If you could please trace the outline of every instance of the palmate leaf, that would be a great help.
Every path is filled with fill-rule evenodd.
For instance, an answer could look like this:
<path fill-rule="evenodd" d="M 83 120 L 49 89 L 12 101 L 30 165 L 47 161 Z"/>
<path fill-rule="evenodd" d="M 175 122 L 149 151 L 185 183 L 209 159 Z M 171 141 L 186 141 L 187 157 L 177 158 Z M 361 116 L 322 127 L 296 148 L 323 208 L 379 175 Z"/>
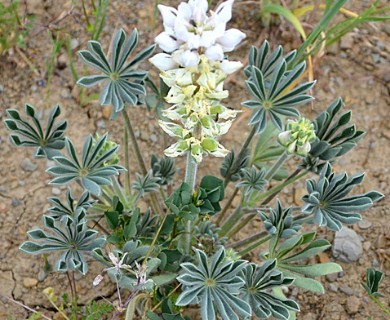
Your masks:
<path fill-rule="evenodd" d="M 159 190 L 160 186 L 158 182 L 159 182 L 160 178 L 158 177 L 153 176 L 152 170 L 149 170 L 145 176 L 143 176 L 138 173 L 136 173 L 136 180 L 133 184 L 133 189 L 139 192 L 140 197 L 144 197 L 146 195 L 144 194 L 155 192 Z"/>
<path fill-rule="evenodd" d="M 259 170 L 254 166 L 250 167 L 252 168 L 247 168 L 241 169 L 241 173 L 242 177 L 241 181 L 236 185 L 237 188 L 241 188 L 245 189 L 244 194 L 246 198 L 250 197 L 255 191 L 260 192 L 262 192 L 265 188 L 268 182 L 265 178 L 266 171 L 265 167 L 260 170 Z"/>
<path fill-rule="evenodd" d="M 243 277 L 245 283 L 241 290 L 241 296 L 251 307 L 253 315 L 261 319 L 272 317 L 279 319 L 289 319 L 289 310 L 294 311 L 300 311 L 298 304 L 295 301 L 287 299 L 281 299 L 272 294 L 272 289 L 290 285 L 295 279 L 284 277 L 283 273 L 276 269 L 277 260 L 275 259 L 265 261 L 261 266 L 252 263 L 245 266 L 243 270 Z"/>
<path fill-rule="evenodd" d="M 173 178 L 177 171 L 175 167 L 175 162 L 173 158 L 165 157 L 165 156 L 159 159 L 154 155 L 152 155 L 151 161 L 151 165 L 153 172 L 153 176 L 159 178 L 159 181 L 156 182 L 160 184 L 161 185 L 166 185 L 172 182 Z"/>
<path fill-rule="evenodd" d="M 52 197 L 47 199 L 54 205 L 48 209 L 52 218 L 58 219 L 64 216 L 77 216 L 81 211 L 85 211 L 89 208 L 92 207 L 96 200 L 90 200 L 90 195 L 88 191 L 84 192 L 81 196 L 77 201 L 73 197 L 69 188 L 66 193 L 66 198 L 64 203 L 57 197 Z"/>
<path fill-rule="evenodd" d="M 293 57 L 292 53 L 283 58 L 281 50 L 276 50 L 268 59 L 269 46 L 264 45 L 257 53 L 256 58 L 251 56 L 255 55 L 253 49 L 250 55 L 250 59 L 252 63 L 246 71 L 248 78 L 246 82 L 249 93 L 253 96 L 254 100 L 244 101 L 242 105 L 253 110 L 252 118 L 250 118 L 249 125 L 255 125 L 257 134 L 264 131 L 269 117 L 278 129 L 283 130 L 282 116 L 299 117 L 300 114 L 296 107 L 306 103 L 314 98 L 306 93 L 312 88 L 315 82 L 306 82 L 297 86 L 294 86 L 296 82 L 304 72 L 306 68 L 305 62 L 300 63 L 292 69 L 288 69 L 288 64 Z"/>
<path fill-rule="evenodd" d="M 378 201 L 384 197 L 380 192 L 372 191 L 364 194 L 347 197 L 354 187 L 361 184 L 364 178 L 364 174 L 357 174 L 349 178 L 347 173 L 343 173 L 337 174 L 332 171 L 332 167 L 328 162 L 323 168 L 320 174 L 318 181 L 311 179 L 306 181 L 306 186 L 308 194 L 301 198 L 305 203 L 302 209 L 304 213 L 313 215 L 314 223 L 320 226 L 327 226 L 330 230 L 340 231 L 343 223 L 347 224 L 351 224 L 355 223 L 361 219 L 361 215 L 356 212 L 371 208 L 374 202 Z"/>
<path fill-rule="evenodd" d="M 271 208 L 268 216 L 265 212 L 258 211 L 262 221 L 267 232 L 271 235 L 276 235 L 280 238 L 287 238 L 297 234 L 297 231 L 302 227 L 298 224 L 294 224 L 293 219 L 291 207 L 286 209 L 283 208 L 280 201 L 278 199 L 277 204 L 275 209 Z"/>
<path fill-rule="evenodd" d="M 376 270 L 373 268 L 368 268 L 366 274 L 366 283 L 360 283 L 370 296 L 377 297 L 383 297 L 383 295 L 377 290 L 379 290 L 379 286 L 384 277 L 383 272 Z"/>
<path fill-rule="evenodd" d="M 29 237 L 34 241 L 26 241 L 20 246 L 20 250 L 29 254 L 39 254 L 58 251 L 62 252 L 56 263 L 56 271 L 65 272 L 68 270 L 77 270 L 84 274 L 88 272 L 88 265 L 85 258 L 85 254 L 98 247 L 102 246 L 105 241 L 104 237 L 97 238 L 97 230 L 92 230 L 87 228 L 87 223 L 85 218 L 85 214 L 82 210 L 76 217 L 66 216 L 60 220 L 56 220 L 52 217 L 48 216 L 43 216 L 44 227 L 51 232 L 47 233 L 40 229 L 33 229 L 28 232 Z"/>
<path fill-rule="evenodd" d="M 249 149 L 246 149 L 243 156 L 237 166 L 233 168 L 233 164 L 234 164 L 236 155 L 233 149 L 232 149 L 230 153 L 225 157 L 221 165 L 220 172 L 221 176 L 225 178 L 230 175 L 230 180 L 234 182 L 240 180 L 242 171 L 241 170 L 247 166 L 250 160 Z"/>
<path fill-rule="evenodd" d="M 144 85 L 144 81 L 147 75 L 146 71 L 135 69 L 138 64 L 149 57 L 155 49 L 155 44 L 141 51 L 132 59 L 127 63 L 128 57 L 132 54 L 138 43 L 138 33 L 135 29 L 127 40 L 126 34 L 122 28 L 113 36 L 112 45 L 112 53 L 110 59 L 107 58 L 103 51 L 100 43 L 96 41 L 88 41 L 88 50 L 79 51 L 80 58 L 88 65 L 102 73 L 101 75 L 86 76 L 78 80 L 78 84 L 85 87 L 91 87 L 101 82 L 105 82 L 105 86 L 100 94 L 99 101 L 101 105 L 114 105 L 113 117 L 124 108 L 125 104 L 135 105 L 139 104 L 140 96 L 145 96 L 146 92 Z"/>
<path fill-rule="evenodd" d="M 114 175 L 118 175 L 120 171 L 126 170 L 124 168 L 118 165 L 105 165 L 106 162 L 116 155 L 119 146 L 117 145 L 108 149 L 104 152 L 100 152 L 105 148 L 105 144 L 108 138 L 107 133 L 94 143 L 92 136 L 90 136 L 85 140 L 81 159 L 78 158 L 75 148 L 71 140 L 67 138 L 65 140 L 66 147 L 69 157 L 59 156 L 53 158 L 57 165 L 49 168 L 47 171 L 48 172 L 56 177 L 50 181 L 50 184 L 59 185 L 67 184 L 75 180 L 79 180 L 84 187 L 92 194 L 100 195 L 101 191 L 100 185 L 110 185 L 112 182 L 110 177 Z"/>
<path fill-rule="evenodd" d="M 344 105 L 342 99 L 337 99 L 323 112 L 313 122 L 315 129 L 317 139 L 311 143 L 311 149 L 308 155 L 299 166 L 305 169 L 315 172 L 319 172 L 325 166 L 327 161 L 332 162 L 337 158 L 344 155 L 355 147 L 359 141 L 364 137 L 365 131 L 357 130 L 354 124 L 350 124 L 352 113 L 350 110 L 340 114 Z"/>
<path fill-rule="evenodd" d="M 37 116 L 35 108 L 27 103 L 25 106 L 25 113 L 29 118 L 29 120 L 24 119 L 17 110 L 8 108 L 6 112 L 9 118 L 4 121 L 5 126 L 12 132 L 10 139 L 13 144 L 17 146 L 34 147 L 36 148 L 34 155 L 38 158 L 41 157 L 46 157 L 50 159 L 61 154 L 60 150 L 65 146 L 65 142 L 64 133 L 67 127 L 67 121 L 60 121 L 56 122 L 56 118 L 58 118 L 61 113 L 61 109 L 58 105 L 53 107 L 49 115 L 46 127 L 44 130 L 41 122 Z"/>
<path fill-rule="evenodd" d="M 239 298 L 240 290 L 244 284 L 243 280 L 239 275 L 246 262 L 242 260 L 232 261 L 226 258 L 225 248 L 222 248 L 210 258 L 202 251 L 196 249 L 196 264 L 190 263 L 186 263 L 180 264 L 183 272 L 177 279 L 183 286 L 182 292 L 176 301 L 176 305 L 181 306 L 186 306 L 192 304 L 200 304 L 202 319 L 206 320 L 216 320 L 216 311 L 223 320 L 237 320 L 241 318 L 245 318 L 251 316 L 251 309 L 248 303 Z"/>
<path fill-rule="evenodd" d="M 277 260 L 277 268 L 287 277 L 294 278 L 294 285 L 307 290 L 320 293 L 324 293 L 324 289 L 321 283 L 312 278 L 342 271 L 342 269 L 337 263 L 327 263 L 311 265 L 302 264 L 307 260 L 328 249 L 331 245 L 326 239 L 319 239 L 315 240 L 316 232 L 310 232 L 299 235 L 290 238 L 281 243 L 271 256 Z M 271 258 L 270 254 L 268 253 L 264 254 L 264 256 L 267 260 Z"/>

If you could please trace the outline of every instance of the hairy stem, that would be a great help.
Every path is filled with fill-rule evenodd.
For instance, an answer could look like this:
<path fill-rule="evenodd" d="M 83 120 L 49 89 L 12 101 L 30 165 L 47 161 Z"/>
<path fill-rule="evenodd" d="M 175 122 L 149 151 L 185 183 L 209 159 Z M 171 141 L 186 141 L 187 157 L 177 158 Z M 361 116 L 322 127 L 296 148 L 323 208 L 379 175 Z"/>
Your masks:
<path fill-rule="evenodd" d="M 244 156 L 246 151 L 254 136 L 256 132 L 256 128 L 254 125 L 242 146 L 233 163 L 230 169 L 227 173 L 224 182 L 224 186 L 226 187 L 231 180 L 231 177 L 233 173 L 237 170 Z"/>
<path fill-rule="evenodd" d="M 244 246 L 253 242 L 257 240 L 266 236 L 267 236 L 268 233 L 266 231 L 262 231 L 246 238 L 236 242 L 231 245 L 232 248 L 238 248 Z"/>
<path fill-rule="evenodd" d="M 193 190 L 195 186 L 197 169 L 197 164 L 196 160 L 192 157 L 191 151 L 187 151 L 187 160 L 185 176 L 185 181 L 191 188 L 191 190 Z M 185 228 L 185 236 L 184 249 L 186 253 L 190 253 L 191 245 L 191 241 L 192 223 L 189 219 L 186 223 Z"/>
<path fill-rule="evenodd" d="M 134 150 L 135 156 L 138 166 L 141 171 L 142 175 L 144 176 L 147 174 L 147 170 L 145 165 L 144 160 L 141 154 L 139 146 L 136 138 L 134 132 L 131 122 L 126 110 L 123 110 L 122 114 L 123 114 L 124 121 L 126 129 L 128 132 L 130 140 L 132 144 Z M 152 207 L 154 212 L 156 213 L 160 212 L 159 207 L 158 201 L 156 196 L 154 193 L 150 194 L 151 204 Z"/>
<path fill-rule="evenodd" d="M 236 195 L 238 194 L 239 188 L 235 188 L 234 192 L 233 192 L 228 201 L 225 205 L 221 212 L 220 212 L 217 220 L 216 223 L 218 226 L 221 223 L 226 214 L 226 213 L 230 207 Z"/>
<path fill-rule="evenodd" d="M 383 305 L 377 298 L 371 295 L 370 296 L 370 297 L 375 304 L 377 304 L 380 309 L 386 314 L 390 316 L 390 310 Z"/>
<path fill-rule="evenodd" d="M 267 172 L 265 176 L 265 179 L 269 181 L 273 178 L 276 173 L 289 157 L 286 152 L 283 152 L 283 153 L 279 158 Z"/>
<path fill-rule="evenodd" d="M 270 240 L 272 236 L 269 235 L 261 239 L 257 242 L 247 248 L 243 250 L 238 253 L 241 256 L 243 256 L 256 248 L 262 244 Z"/>
<path fill-rule="evenodd" d="M 130 166 L 129 147 L 129 141 L 128 130 L 124 130 L 124 157 L 125 167 L 127 171 L 125 173 L 125 191 L 126 195 L 130 195 L 131 189 L 130 191 L 131 185 L 130 170 Z"/>
<path fill-rule="evenodd" d="M 234 226 L 242 217 L 244 213 L 243 213 L 241 205 L 239 205 L 233 212 L 225 222 L 222 226 L 220 231 L 219 233 L 219 237 L 222 237 L 229 233 L 229 232 Z"/>

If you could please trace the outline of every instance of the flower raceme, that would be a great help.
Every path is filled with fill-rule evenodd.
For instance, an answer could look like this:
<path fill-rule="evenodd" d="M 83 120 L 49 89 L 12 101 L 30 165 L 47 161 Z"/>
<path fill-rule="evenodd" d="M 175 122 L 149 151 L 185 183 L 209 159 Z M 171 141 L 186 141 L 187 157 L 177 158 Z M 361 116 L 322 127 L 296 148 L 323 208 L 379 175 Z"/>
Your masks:
<path fill-rule="evenodd" d="M 224 2 L 208 15 L 208 4 L 206 0 L 189 0 L 188 3 L 181 3 L 177 9 L 165 6 L 159 4 L 159 9 L 163 17 L 164 31 L 154 40 L 165 53 L 160 53 L 151 58 L 150 62 L 160 70 L 160 75 L 165 84 L 170 88 L 164 100 L 173 105 L 162 112 L 169 121 L 159 121 L 160 126 L 167 134 L 180 140 L 165 150 L 165 155 L 169 157 L 176 157 L 189 152 L 198 163 L 202 161 L 203 154 L 207 153 L 219 157 L 225 157 L 229 152 L 216 139 L 227 132 L 239 111 L 233 110 L 221 105 L 220 101 L 228 97 L 229 93 L 223 87 L 224 81 L 228 75 L 236 71 L 242 67 L 242 62 L 225 60 L 224 53 L 232 51 L 245 36 L 242 32 L 236 29 L 226 30 L 226 24 L 231 18 L 233 0 Z"/>
<path fill-rule="evenodd" d="M 238 44 L 245 38 L 245 34 L 237 29 L 230 29 L 226 30 L 226 25 L 232 16 L 232 7 L 234 0 L 228 0 L 219 5 L 215 11 L 210 11 L 209 15 L 207 14 L 208 8 L 208 0 L 189 0 L 188 3 L 181 2 L 177 9 L 161 5 L 158 6 L 163 19 L 164 31 L 157 36 L 155 41 L 162 50 L 173 55 L 161 54 L 156 57 L 165 60 L 166 66 L 170 69 L 179 65 L 183 67 L 192 67 L 198 65 L 202 52 L 209 59 L 213 61 L 220 61 L 224 59 L 224 53 L 233 51 Z"/>

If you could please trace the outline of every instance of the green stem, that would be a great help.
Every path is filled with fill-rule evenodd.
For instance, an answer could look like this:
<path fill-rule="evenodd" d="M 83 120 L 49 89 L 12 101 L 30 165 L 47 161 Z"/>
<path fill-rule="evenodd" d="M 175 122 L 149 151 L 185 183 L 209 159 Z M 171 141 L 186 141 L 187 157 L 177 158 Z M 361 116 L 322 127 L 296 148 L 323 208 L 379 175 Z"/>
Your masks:
<path fill-rule="evenodd" d="M 125 125 L 129 135 L 135 154 L 137 163 L 141 172 L 144 177 L 147 173 L 147 170 L 142 156 L 139 148 L 137 140 L 135 136 L 131 122 L 126 110 L 123 110 L 122 114 L 123 114 Z"/>
<path fill-rule="evenodd" d="M 90 23 L 88 15 L 86 11 L 84 0 L 82 0 L 82 10 L 86 20 L 87 28 L 89 28 L 91 24 Z"/>
<path fill-rule="evenodd" d="M 124 119 L 125 126 L 128 132 L 130 140 L 132 144 L 134 151 L 136 160 L 140 170 L 143 176 L 146 176 L 147 172 L 143 157 L 142 157 L 139 146 L 132 127 L 131 122 L 126 110 L 123 110 L 122 114 Z M 154 212 L 156 213 L 160 212 L 159 207 L 158 201 L 156 196 L 154 193 L 150 194 L 151 204 L 152 207 Z"/>
<path fill-rule="evenodd" d="M 261 239 L 257 242 L 247 248 L 243 250 L 238 253 L 241 256 L 243 256 L 259 246 L 264 243 L 270 240 L 272 236 L 269 235 Z"/>
<path fill-rule="evenodd" d="M 244 157 L 246 151 L 254 136 L 256 132 L 256 126 L 253 126 L 249 134 L 236 157 L 230 169 L 227 173 L 224 182 L 224 186 L 226 187 L 231 180 L 232 173 L 234 173 L 238 169 L 243 157 Z"/>
<path fill-rule="evenodd" d="M 239 205 L 233 212 L 225 222 L 222 226 L 220 231 L 219 233 L 219 237 L 222 237 L 229 233 L 229 232 L 232 228 L 242 217 L 244 213 L 243 213 L 241 205 Z"/>
<path fill-rule="evenodd" d="M 117 180 L 115 177 L 112 177 L 111 179 L 113 183 L 113 186 L 115 193 L 118 197 L 124 206 L 126 207 L 127 205 L 126 195 L 124 194 L 122 189 Z"/>
<path fill-rule="evenodd" d="M 236 228 L 232 229 L 235 224 L 241 219 L 245 212 L 238 212 L 237 214 L 235 210 L 233 213 L 222 227 L 222 228 L 219 234 L 221 237 L 227 234 L 231 237 L 233 235 L 244 227 L 258 214 L 254 213 L 248 215 Z M 305 175 L 309 171 L 305 171 L 291 179 L 284 182 L 272 188 L 263 194 L 256 200 L 259 201 L 270 196 L 278 192 L 288 185 L 299 179 Z M 261 203 L 261 207 L 269 202 L 264 201 Z M 236 210 L 240 208 L 239 206 Z"/>
<path fill-rule="evenodd" d="M 378 306 L 384 313 L 390 316 L 390 310 L 383 305 L 377 298 L 371 295 L 370 296 L 370 297 Z"/>
<path fill-rule="evenodd" d="M 131 189 L 130 167 L 129 147 L 129 141 L 128 130 L 124 130 L 124 160 L 127 171 L 125 174 L 125 191 L 126 195 L 130 195 Z"/>
<path fill-rule="evenodd" d="M 268 235 L 269 234 L 265 231 L 261 231 L 261 232 L 255 234 L 249 237 L 236 242 L 231 245 L 232 248 L 236 248 L 244 246 L 253 242 L 259 239 Z"/>
<path fill-rule="evenodd" d="M 235 189 L 228 201 L 225 205 L 221 212 L 220 211 L 219 216 L 216 222 L 217 225 L 219 225 L 222 221 L 225 216 L 227 211 L 230 207 L 234 199 L 238 193 L 239 189 L 240 188 L 235 188 Z"/>
<path fill-rule="evenodd" d="M 192 157 L 191 151 L 187 151 L 187 160 L 185 177 L 185 181 L 191 188 L 191 190 L 193 190 L 195 186 L 196 177 L 197 169 L 197 164 L 196 160 Z M 190 253 L 191 245 L 191 244 L 192 223 L 189 219 L 186 223 L 185 228 L 185 237 L 184 248 L 186 253 Z"/>
<path fill-rule="evenodd" d="M 286 152 L 283 152 L 283 153 L 270 169 L 268 171 L 265 176 L 265 179 L 269 181 L 273 178 L 276 173 L 289 157 Z"/>

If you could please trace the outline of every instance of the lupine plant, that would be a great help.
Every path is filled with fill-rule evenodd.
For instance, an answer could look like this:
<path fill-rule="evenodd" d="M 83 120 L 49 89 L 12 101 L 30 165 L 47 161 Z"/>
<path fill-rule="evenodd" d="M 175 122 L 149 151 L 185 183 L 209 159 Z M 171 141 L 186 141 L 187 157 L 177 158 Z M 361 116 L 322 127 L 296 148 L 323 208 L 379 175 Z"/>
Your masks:
<path fill-rule="evenodd" d="M 34 147 L 36 157 L 51 159 L 56 164 L 46 170 L 53 184 L 68 188 L 63 198 L 48 198 L 52 206 L 43 217 L 44 229 L 36 228 L 28 232 L 30 239 L 19 248 L 27 254 L 45 254 L 45 262 L 55 264 L 54 272 L 67 273 L 73 298 L 77 305 L 77 295 L 73 272 L 85 274 L 92 259 L 102 264 L 92 284 L 97 292 L 102 282 L 113 282 L 117 293 L 110 309 L 104 304 L 105 313 L 113 310 L 112 319 L 125 315 L 127 319 L 189 319 L 196 312 L 205 320 L 265 318 L 294 319 L 299 311 L 299 303 L 288 298 L 283 288 L 296 286 L 304 290 L 325 293 L 318 277 L 341 271 L 341 266 L 333 262 L 312 264 L 313 258 L 332 246 L 327 240 L 316 237 L 316 226 L 336 230 L 361 220 L 360 212 L 372 206 L 384 196 L 375 190 L 358 195 L 353 189 L 363 182 L 364 174 L 349 176 L 344 172 L 335 172 L 331 164 L 355 147 L 364 134 L 351 123 L 351 111 L 344 111 L 343 101 L 339 98 L 314 120 L 302 117 L 298 107 L 313 101 L 311 90 L 316 82 L 305 80 L 306 63 L 293 51 L 285 54 L 281 46 L 272 51 L 269 42 L 249 50 L 248 66 L 229 60 L 229 55 L 246 36 L 240 30 L 226 27 L 232 16 L 233 0 L 227 0 L 211 11 L 207 0 L 191 0 L 179 4 L 178 9 L 159 4 L 158 8 L 162 16 L 164 29 L 155 39 L 155 44 L 139 51 L 137 30 L 128 37 L 123 29 L 114 34 L 109 57 L 104 53 L 102 44 L 94 39 L 79 53 L 81 60 L 94 70 L 94 74 L 79 78 L 78 85 L 100 89 L 100 105 L 113 105 L 112 119 L 123 119 L 124 144 L 120 147 L 107 136 L 88 136 L 81 151 L 76 149 L 71 139 L 65 135 L 66 121 L 57 119 L 61 107 L 53 107 L 45 127 L 34 107 L 26 104 L 24 118 L 18 110 L 9 109 L 5 125 L 11 132 L 10 141 L 19 147 Z M 224 86 L 225 78 L 243 68 L 249 99 L 241 103 L 251 114 L 248 124 L 249 133 L 241 146 L 229 151 L 220 141 L 241 111 L 239 107 L 227 106 L 228 91 Z M 154 155 L 145 161 L 134 134 L 131 116 L 145 103 L 152 104 L 163 110 L 156 112 L 158 125 L 170 138 L 163 155 Z M 290 206 L 287 198 L 275 199 L 282 189 L 305 177 L 307 192 L 299 206 Z M 222 157 L 220 174 L 201 176 L 197 169 L 210 157 Z M 138 66 L 149 62 L 160 72 L 161 86 L 153 84 L 154 79 Z M 250 236 L 245 233 L 245 228 L 254 218 L 263 223 Z M 138 168 L 129 165 L 130 141 Z M 185 174 L 179 177 L 176 163 L 185 163 Z M 281 182 L 281 170 L 294 169 Z M 124 153 L 124 164 L 119 164 L 119 149 Z M 367 286 L 374 293 L 377 285 L 370 282 Z M 61 314 L 75 314 L 62 306 Z M 89 311 L 78 306 L 75 311 L 81 314 Z M 162 52 L 152 55 L 157 45 Z M 141 210 L 140 201 L 149 206 Z"/>

